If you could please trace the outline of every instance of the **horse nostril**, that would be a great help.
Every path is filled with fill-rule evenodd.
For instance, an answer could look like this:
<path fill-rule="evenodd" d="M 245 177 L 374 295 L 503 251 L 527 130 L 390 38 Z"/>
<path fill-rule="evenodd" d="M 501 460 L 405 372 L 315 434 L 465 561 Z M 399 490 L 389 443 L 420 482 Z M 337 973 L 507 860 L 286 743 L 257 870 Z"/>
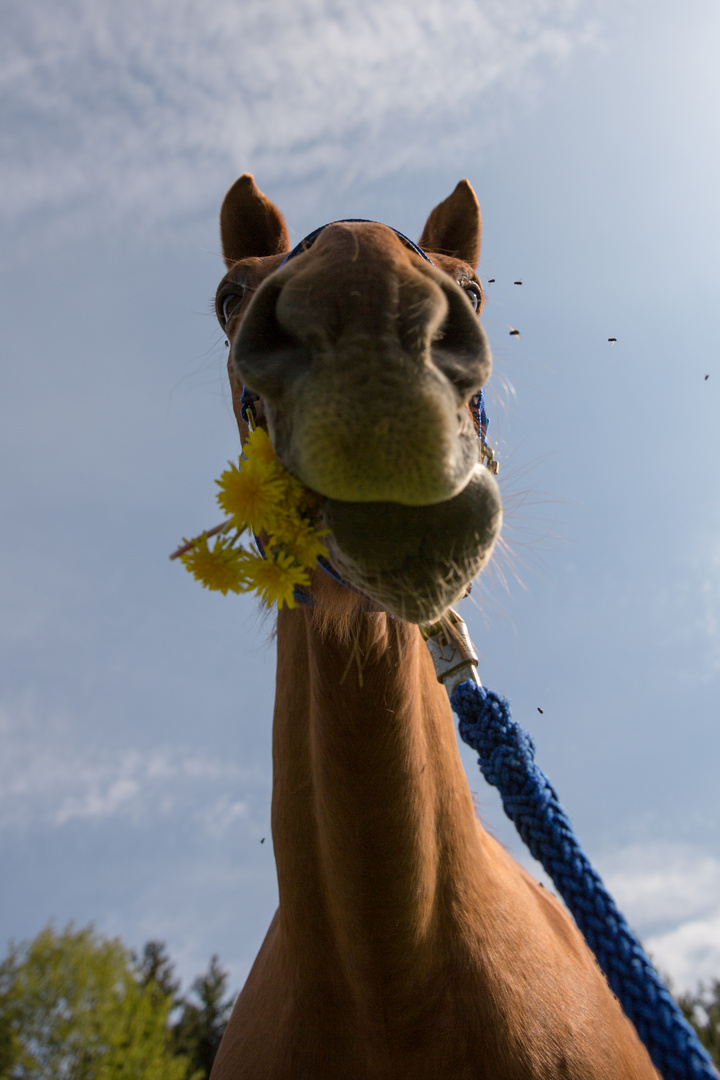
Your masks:
<path fill-rule="evenodd" d="M 433 340 L 431 348 L 434 361 L 453 383 L 463 396 L 477 391 L 488 380 L 491 369 L 491 355 L 486 335 L 473 311 L 469 309 L 460 289 L 451 286 L 444 289 L 448 307 L 446 316 Z"/>
<path fill-rule="evenodd" d="M 270 278 L 257 292 L 248 308 L 233 345 L 232 359 L 238 378 L 264 396 L 272 397 L 280 392 L 290 380 L 310 363 L 310 354 L 306 345 L 282 325 L 277 310 L 283 287 L 283 282 L 274 283 Z"/>

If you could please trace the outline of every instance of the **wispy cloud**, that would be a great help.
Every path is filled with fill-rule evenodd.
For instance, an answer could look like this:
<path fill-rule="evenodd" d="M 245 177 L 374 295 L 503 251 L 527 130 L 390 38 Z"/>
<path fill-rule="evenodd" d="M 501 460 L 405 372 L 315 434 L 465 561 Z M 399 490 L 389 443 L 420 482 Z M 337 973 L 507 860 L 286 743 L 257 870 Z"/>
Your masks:
<path fill-rule="evenodd" d="M 702 850 L 682 844 L 647 843 L 629 846 L 602 863 L 606 882 L 616 895 L 631 923 L 655 930 L 664 926 L 704 914 L 720 904 L 720 858 Z"/>
<path fill-rule="evenodd" d="M 370 0 L 360 6 L 345 0 L 246 0 L 242 5 L 226 0 L 207 5 L 194 0 L 128 0 L 120 6 L 107 0 L 44 0 L 17 7 L 5 25 L 0 53 L 0 91 L 8 103 L 0 146 L 2 210 L 11 217 L 45 209 L 68 210 L 88 202 L 147 219 L 203 208 L 207 191 L 215 202 L 219 177 L 229 181 L 238 170 L 252 167 L 266 182 L 303 181 L 323 172 L 338 183 L 438 161 L 439 155 L 484 139 L 493 132 L 503 94 L 527 94 L 538 85 L 542 62 L 562 58 L 593 39 L 596 30 L 583 0 L 432 0 L 420 5 L 410 0 Z"/>
<path fill-rule="evenodd" d="M 41 733 L 33 722 L 22 727 L 3 712 L 0 716 L 0 730 L 3 736 L 3 754 L 0 763 L 0 830 L 61 829 L 75 822 L 97 826 L 118 819 L 132 825 L 146 825 L 155 820 L 180 817 L 206 837 L 217 840 L 228 830 L 256 831 L 252 814 L 258 803 L 267 803 L 269 775 L 227 761 L 178 748 L 159 747 L 148 752 L 128 748 L 117 752 L 100 749 L 82 749 L 76 737 L 64 725 L 46 725 Z"/>
<path fill-rule="evenodd" d="M 674 989 L 695 991 L 700 982 L 707 984 L 719 978 L 720 968 L 720 903 L 708 917 L 688 921 L 668 932 L 647 938 L 645 944 L 659 969 L 672 975 Z"/>
<path fill-rule="evenodd" d="M 688 845 L 655 843 L 630 846 L 602 862 L 601 869 L 604 879 L 619 906 L 660 969 L 671 976 L 677 988 L 694 990 L 699 981 L 720 977 L 720 856 Z"/>
<path fill-rule="evenodd" d="M 711 683 L 715 681 L 720 673 L 720 524 L 716 524 L 714 529 L 705 531 L 693 538 L 682 558 L 675 576 L 659 599 L 658 607 L 663 623 L 666 642 L 674 648 L 679 675 L 687 682 Z"/>

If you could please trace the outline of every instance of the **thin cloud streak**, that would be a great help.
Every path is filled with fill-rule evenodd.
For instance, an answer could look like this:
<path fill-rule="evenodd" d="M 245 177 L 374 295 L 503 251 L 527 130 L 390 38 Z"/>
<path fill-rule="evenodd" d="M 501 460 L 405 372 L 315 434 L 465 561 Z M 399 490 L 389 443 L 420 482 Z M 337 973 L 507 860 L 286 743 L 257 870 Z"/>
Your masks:
<path fill-rule="evenodd" d="M 203 209 L 206 190 L 216 195 L 218 174 L 230 180 L 240 169 L 253 168 L 266 183 L 303 182 L 324 171 L 342 185 L 359 176 L 369 180 L 406 168 L 436 163 L 440 154 L 493 136 L 502 95 L 530 97 L 538 89 L 541 62 L 558 60 L 596 40 L 599 33 L 580 0 L 513 0 L 503 3 L 461 0 L 450 6 L 438 0 L 420 7 L 409 0 L 372 0 L 361 6 L 328 0 L 227 2 L 202 7 L 196 2 L 130 0 L 122 6 L 86 0 L 45 1 L 16 10 L 2 47 L 0 90 L 10 105 L 0 146 L 4 214 L 13 218 L 36 210 L 73 211 L 93 203 L 121 214 L 152 219 Z"/>
<path fill-rule="evenodd" d="M 716 978 L 720 965 L 720 859 L 691 845 L 655 843 L 633 845 L 604 860 L 601 869 L 604 879 L 621 910 L 641 939 L 656 966 L 662 973 L 670 975 L 675 990 L 695 990 L 699 981 Z"/>
<path fill-rule="evenodd" d="M 62 726 L 46 725 L 42 740 L 32 728 L 21 733 L 5 714 L 0 723 L 4 736 L 4 750 L 0 771 L 0 830 L 61 829 L 72 823 L 95 825 L 119 819 L 136 826 L 172 816 L 189 820 L 197 831 L 214 840 L 229 830 L 252 831 L 252 804 L 268 801 L 269 777 L 260 771 L 237 766 L 232 762 L 177 748 L 158 748 L 148 753 L 130 749 L 115 753 L 79 749 Z"/>
<path fill-rule="evenodd" d="M 644 843 L 630 846 L 618 852 L 608 860 L 603 860 L 603 877 L 630 922 L 635 926 L 642 926 L 648 932 L 664 931 L 669 925 L 706 915 L 720 905 L 720 860 L 698 848 L 682 844 Z"/>
<path fill-rule="evenodd" d="M 674 989 L 695 991 L 699 983 L 708 983 L 717 978 L 720 967 L 720 906 L 706 918 L 688 921 L 662 935 L 652 936 L 646 940 L 646 946 L 656 965 L 660 970 L 671 974 Z"/>

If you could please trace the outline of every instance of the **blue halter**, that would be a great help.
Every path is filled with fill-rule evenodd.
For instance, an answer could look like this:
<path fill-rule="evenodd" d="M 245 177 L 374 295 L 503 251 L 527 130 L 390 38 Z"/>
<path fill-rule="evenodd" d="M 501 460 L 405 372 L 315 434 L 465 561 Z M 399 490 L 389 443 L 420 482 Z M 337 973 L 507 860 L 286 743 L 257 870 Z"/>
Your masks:
<path fill-rule="evenodd" d="M 282 267 L 288 261 L 298 255 L 303 253 L 310 248 L 317 237 L 329 224 L 362 223 L 380 224 L 369 219 L 341 219 L 316 228 L 309 234 L 293 249 L 287 254 L 281 265 Z M 433 263 L 428 255 L 416 244 L 409 238 L 390 225 L 391 229 L 407 247 L 426 261 Z"/>

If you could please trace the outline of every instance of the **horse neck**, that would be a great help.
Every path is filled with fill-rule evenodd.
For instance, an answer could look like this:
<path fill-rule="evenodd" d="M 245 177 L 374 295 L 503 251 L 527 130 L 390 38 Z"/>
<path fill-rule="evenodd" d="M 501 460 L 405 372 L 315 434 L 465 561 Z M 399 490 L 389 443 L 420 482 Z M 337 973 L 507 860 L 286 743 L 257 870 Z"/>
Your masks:
<path fill-rule="evenodd" d="M 421 965 L 423 952 L 440 934 L 452 932 L 452 912 L 463 909 L 456 897 L 477 894 L 484 833 L 480 829 L 458 753 L 450 709 L 444 689 L 436 681 L 432 662 L 417 627 L 382 614 L 358 615 L 343 638 L 325 632 L 311 609 L 282 610 L 278 620 L 278 670 L 273 745 L 273 834 L 280 896 L 279 923 L 286 942 L 298 956 L 339 957 L 350 979 L 391 978 L 393 971 L 406 969 L 410 958 Z"/>

